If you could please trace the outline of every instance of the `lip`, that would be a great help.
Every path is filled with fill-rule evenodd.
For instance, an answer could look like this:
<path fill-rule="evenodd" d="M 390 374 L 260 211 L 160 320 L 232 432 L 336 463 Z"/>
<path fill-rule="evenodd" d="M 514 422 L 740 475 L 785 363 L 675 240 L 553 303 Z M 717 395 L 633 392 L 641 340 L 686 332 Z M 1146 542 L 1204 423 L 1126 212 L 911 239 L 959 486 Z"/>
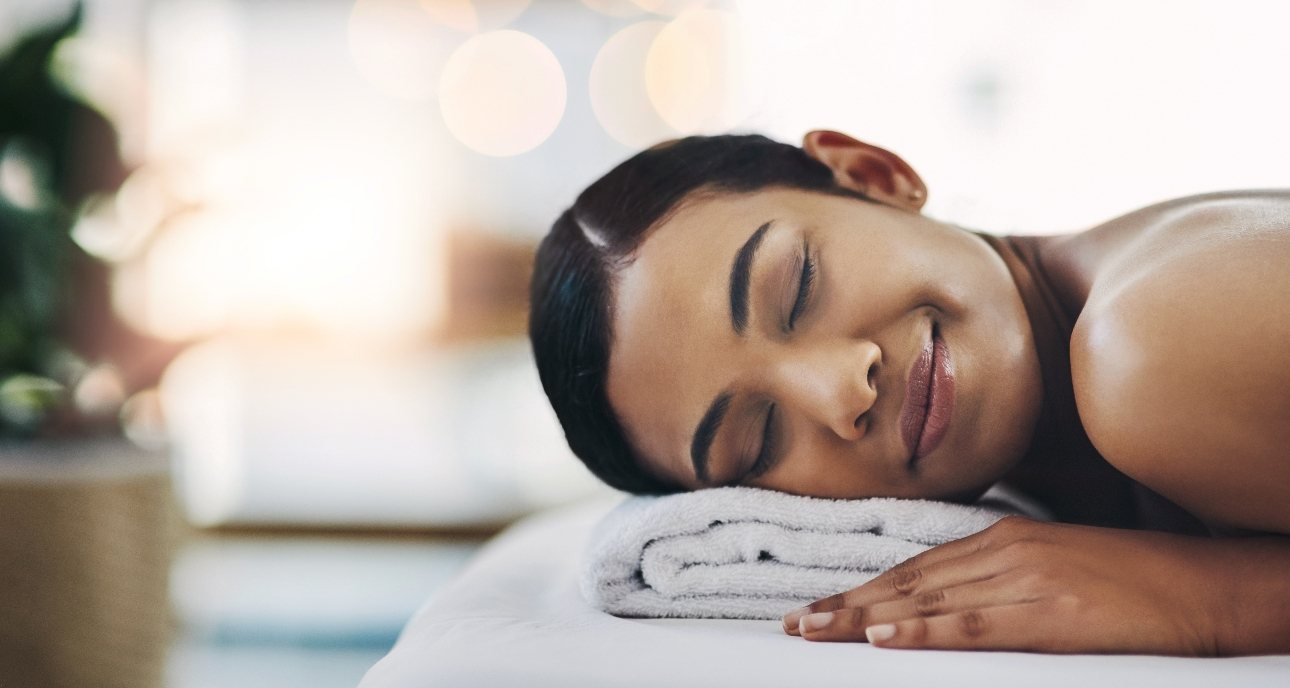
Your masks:
<path fill-rule="evenodd" d="M 947 432 L 954 405 L 954 369 L 948 346 L 934 326 L 929 337 L 910 371 L 905 398 L 899 415 L 900 435 L 911 455 L 910 463 L 924 457 L 937 447 Z"/>

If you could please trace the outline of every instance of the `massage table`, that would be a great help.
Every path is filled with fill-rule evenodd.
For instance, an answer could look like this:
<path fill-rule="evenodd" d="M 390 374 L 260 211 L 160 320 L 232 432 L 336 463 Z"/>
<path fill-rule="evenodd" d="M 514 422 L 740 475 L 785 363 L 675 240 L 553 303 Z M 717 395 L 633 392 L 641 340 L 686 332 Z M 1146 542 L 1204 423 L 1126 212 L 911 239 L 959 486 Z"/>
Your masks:
<path fill-rule="evenodd" d="M 465 686 L 511 686 L 565 688 L 581 686 L 684 687 L 882 686 L 1080 687 L 1117 686 L 1176 688 L 1290 686 L 1290 655 L 1231 658 L 1183 658 L 1128 655 L 1046 655 L 1006 652 L 916 651 L 881 649 L 862 643 L 814 643 L 783 634 L 779 621 L 617 618 L 590 607 L 577 589 L 582 550 L 589 530 L 618 498 L 598 499 L 533 515 L 509 528 L 484 547 L 452 582 L 439 590 L 409 621 L 392 650 L 367 673 L 359 688 L 419 688 Z"/>

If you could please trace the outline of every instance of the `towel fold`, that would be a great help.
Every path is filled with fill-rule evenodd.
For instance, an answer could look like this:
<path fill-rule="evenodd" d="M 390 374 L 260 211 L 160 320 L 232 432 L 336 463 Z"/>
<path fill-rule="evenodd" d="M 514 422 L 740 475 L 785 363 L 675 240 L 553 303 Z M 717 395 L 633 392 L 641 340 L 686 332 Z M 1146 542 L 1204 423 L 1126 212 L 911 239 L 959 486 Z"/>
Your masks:
<path fill-rule="evenodd" d="M 978 532 L 1011 513 L 1045 518 L 1044 511 L 1023 497 L 995 487 L 973 506 L 933 501 L 883 498 L 844 500 L 812 498 L 747 487 L 727 487 L 656 497 L 630 496 L 607 515 L 592 532 L 586 551 L 581 584 L 583 594 L 595 607 L 617 616 L 647 617 L 777 619 L 789 611 L 823 597 L 858 586 L 891 567 L 931 547 Z"/>

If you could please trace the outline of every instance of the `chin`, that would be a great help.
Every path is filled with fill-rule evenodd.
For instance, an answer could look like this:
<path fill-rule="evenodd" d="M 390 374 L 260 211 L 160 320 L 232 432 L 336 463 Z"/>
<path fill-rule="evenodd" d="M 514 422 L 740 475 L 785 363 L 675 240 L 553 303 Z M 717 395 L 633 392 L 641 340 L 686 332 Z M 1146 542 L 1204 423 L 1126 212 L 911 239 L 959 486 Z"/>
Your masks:
<path fill-rule="evenodd" d="M 981 467 L 970 476 L 961 476 L 959 480 L 950 482 L 958 483 L 947 488 L 938 499 L 955 502 L 966 503 L 975 502 L 992 487 L 1004 478 L 1015 464 L 1015 460 L 997 462 Z M 992 452 L 991 456 L 1000 456 L 1000 453 Z"/>
<path fill-rule="evenodd" d="M 983 487 L 954 493 L 938 498 L 939 500 L 966 504 L 970 504 L 975 502 L 989 489 L 990 484 Z"/>

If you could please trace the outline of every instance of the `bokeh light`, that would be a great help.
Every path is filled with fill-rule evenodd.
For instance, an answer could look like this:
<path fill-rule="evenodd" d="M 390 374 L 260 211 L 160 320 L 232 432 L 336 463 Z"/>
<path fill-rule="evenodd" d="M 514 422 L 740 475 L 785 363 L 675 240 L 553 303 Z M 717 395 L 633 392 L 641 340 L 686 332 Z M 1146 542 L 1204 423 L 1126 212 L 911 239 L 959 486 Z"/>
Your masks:
<path fill-rule="evenodd" d="M 119 413 L 121 426 L 126 437 L 139 446 L 151 450 L 162 450 L 166 445 L 166 425 L 159 392 L 155 388 L 134 393 L 121 407 Z"/>
<path fill-rule="evenodd" d="M 564 112 L 567 94 L 566 82 L 559 62 L 549 48 L 532 36 L 512 29 L 477 35 L 458 47 L 444 67 L 439 98 L 443 118 L 448 129 L 460 142 L 480 153 L 500 157 L 520 154 L 538 146 L 554 131 Z"/>
<path fill-rule="evenodd" d="M 114 196 L 95 196 L 86 201 L 72 230 L 72 239 L 87 253 L 109 261 L 118 262 L 129 258 L 137 252 L 175 209 L 178 201 L 170 195 L 164 175 L 156 169 L 145 166 L 133 171 Z"/>
<path fill-rule="evenodd" d="M 468 0 L 418 0 L 424 11 L 439 23 L 465 33 L 471 33 L 499 29 L 518 17 L 530 4 L 529 0 L 483 0 L 475 2 Z"/>
<path fill-rule="evenodd" d="M 0 197 L 15 206 L 29 210 L 34 210 L 42 205 L 41 188 L 33 157 L 23 150 L 21 145 L 16 143 L 0 146 Z"/>
<path fill-rule="evenodd" d="M 73 401 L 78 411 L 86 416 L 102 416 L 117 412 L 126 400 L 127 390 L 119 372 L 112 364 L 101 364 L 93 367 L 77 381 L 73 394 Z"/>
<path fill-rule="evenodd" d="M 581 0 L 582 4 L 592 10 L 607 16 L 622 18 L 629 18 L 638 16 L 647 11 L 637 3 L 630 0 Z"/>
<path fill-rule="evenodd" d="M 351 12 L 348 25 L 348 40 L 350 52 L 356 66 L 365 79 L 386 95 L 412 101 L 427 101 L 434 97 L 440 70 L 452 51 L 466 36 L 458 27 L 472 25 L 476 20 L 469 2 L 430 2 L 426 0 L 357 0 Z M 427 11 L 426 6 L 432 4 L 439 8 L 437 15 Z"/>
<path fill-rule="evenodd" d="M 473 33 L 479 30 L 479 18 L 475 4 L 469 0 L 419 0 L 420 5 L 425 13 L 439 23 L 461 32 L 468 33 Z"/>
<path fill-rule="evenodd" d="M 600 50 L 591 68 L 589 89 L 592 108 L 599 122 L 614 139 L 631 148 L 645 147 L 674 136 L 678 133 L 660 117 L 650 102 L 645 79 L 645 62 L 653 41 L 666 25 L 664 21 L 651 20 L 639 22 L 620 31 L 610 38 Z"/>
<path fill-rule="evenodd" d="M 672 16 L 676 16 L 691 8 L 696 8 L 704 4 L 704 0 L 631 0 L 631 2 L 639 7 L 643 10 L 651 13 Z"/>
<path fill-rule="evenodd" d="M 736 15 L 722 10 L 697 9 L 684 12 L 658 33 L 646 59 L 646 85 L 650 100 L 662 119 L 681 133 L 711 133 L 730 129 L 746 117 L 750 109 L 750 90 L 746 84 L 743 58 L 745 54 L 744 35 Z"/>

